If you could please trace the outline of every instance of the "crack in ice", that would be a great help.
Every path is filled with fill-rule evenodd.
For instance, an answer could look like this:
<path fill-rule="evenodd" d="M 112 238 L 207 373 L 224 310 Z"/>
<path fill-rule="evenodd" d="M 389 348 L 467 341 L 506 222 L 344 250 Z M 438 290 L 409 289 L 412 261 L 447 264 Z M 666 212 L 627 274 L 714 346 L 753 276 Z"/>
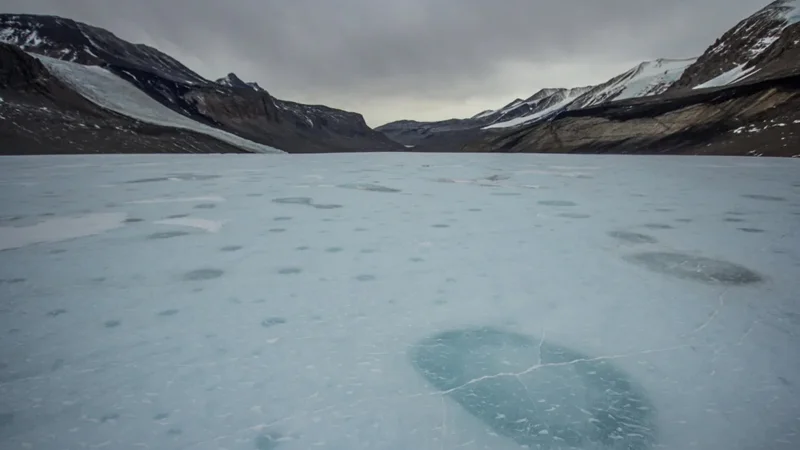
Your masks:
<path fill-rule="evenodd" d="M 609 355 L 590 358 L 581 358 L 566 362 L 538 364 L 532 366 L 520 372 L 503 372 L 491 375 L 482 376 L 468 381 L 458 386 L 439 392 L 442 394 L 448 394 L 465 388 L 482 381 L 506 377 L 517 377 L 531 373 L 542 368 L 555 367 L 562 367 L 584 362 L 595 362 L 599 361 L 620 359 L 649 354 L 660 353 L 688 348 L 691 348 L 688 344 L 660 349 L 655 349 L 616 355 Z"/>

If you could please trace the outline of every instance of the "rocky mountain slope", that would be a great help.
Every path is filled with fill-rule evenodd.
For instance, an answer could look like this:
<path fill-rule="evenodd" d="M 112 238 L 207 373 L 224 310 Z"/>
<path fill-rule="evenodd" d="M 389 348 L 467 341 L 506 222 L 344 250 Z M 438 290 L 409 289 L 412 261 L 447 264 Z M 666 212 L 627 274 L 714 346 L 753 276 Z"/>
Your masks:
<path fill-rule="evenodd" d="M 250 89 L 254 90 L 258 92 L 267 92 L 255 82 L 246 82 L 242 80 L 234 73 L 229 73 L 227 76 L 216 80 L 216 83 L 225 87 L 232 88 Z"/>
<path fill-rule="evenodd" d="M 467 119 L 454 119 L 436 122 L 399 121 L 386 124 L 375 128 L 398 142 L 408 145 L 421 146 L 421 150 L 432 149 L 456 138 L 463 138 L 468 135 L 478 135 L 480 129 L 486 130 L 518 127 L 538 121 L 545 120 L 562 111 L 583 108 L 617 100 L 636 98 L 660 94 L 667 90 L 697 58 L 678 60 L 662 59 L 644 62 L 600 85 L 567 89 L 563 88 L 553 88 L 543 89 L 526 99 L 517 99 L 500 109 L 485 111 Z"/>
<path fill-rule="evenodd" d="M 596 106 L 562 112 L 557 119 L 542 122 L 503 133 L 485 134 L 462 145 L 459 151 L 486 152 L 580 153 L 694 154 L 713 154 L 800 157 L 800 74 L 774 79 L 758 80 L 729 87 L 698 90 L 682 96 L 663 96 L 606 103 Z"/>
<path fill-rule="evenodd" d="M 51 73 L 42 62 L 15 46 L 0 43 L 0 154 L 18 154 L 121 153 L 243 153 L 245 150 L 206 135 L 189 130 L 155 125 L 132 119 L 101 107 L 82 96 Z"/>
<path fill-rule="evenodd" d="M 367 126 L 362 115 L 317 105 L 306 105 L 276 99 L 255 83 L 244 83 L 234 75 L 215 81 L 207 80 L 174 59 L 148 46 L 126 42 L 105 30 L 68 19 L 52 16 L 0 14 L 0 42 L 16 45 L 28 52 L 79 64 L 100 66 L 131 83 L 168 108 L 202 124 L 217 128 L 255 142 L 290 152 L 385 151 L 403 150 L 403 147 Z"/>
<path fill-rule="evenodd" d="M 531 114 L 532 120 L 518 119 L 499 126 L 475 121 L 494 111 L 484 112 L 473 118 L 460 121 L 462 130 L 434 129 L 417 141 L 414 151 L 616 152 L 661 152 L 749 154 L 765 154 L 777 156 L 794 156 L 799 152 L 795 135 L 800 115 L 793 89 L 797 89 L 796 78 L 800 73 L 800 0 L 777 0 L 738 24 L 720 38 L 701 57 L 678 60 L 661 59 L 644 63 L 599 85 L 592 87 L 546 114 Z M 393 133 L 396 123 L 377 128 L 400 142 L 407 136 L 414 136 L 414 127 L 430 129 L 430 124 L 407 124 L 402 135 Z"/>
<path fill-rule="evenodd" d="M 688 58 L 686 59 L 659 59 L 652 61 L 646 61 L 606 82 L 596 86 L 567 105 L 564 109 L 569 110 L 584 108 L 614 101 L 658 95 L 668 90 L 682 75 L 687 68 L 697 60 L 697 58 Z"/>
<path fill-rule="evenodd" d="M 792 71 L 797 70 L 800 60 L 784 54 L 788 51 L 796 51 L 799 42 L 798 27 L 800 20 L 800 0 L 777 0 L 742 21 L 726 32 L 703 53 L 696 62 L 687 68 L 679 79 L 670 87 L 669 92 L 677 92 L 693 88 L 717 87 L 734 83 L 750 77 L 763 78 L 773 76 L 778 72 Z"/>
<path fill-rule="evenodd" d="M 376 130 L 382 132 L 394 140 L 408 146 L 415 146 L 423 143 L 427 146 L 432 146 L 442 139 L 454 133 L 465 132 L 470 134 L 483 128 L 504 127 L 528 122 L 555 112 L 558 108 L 588 91 L 591 87 L 568 89 L 543 89 L 526 99 L 516 99 L 503 107 L 496 110 L 485 111 L 467 119 L 455 119 L 433 122 L 422 122 L 407 120 L 393 122 L 377 127 Z"/>

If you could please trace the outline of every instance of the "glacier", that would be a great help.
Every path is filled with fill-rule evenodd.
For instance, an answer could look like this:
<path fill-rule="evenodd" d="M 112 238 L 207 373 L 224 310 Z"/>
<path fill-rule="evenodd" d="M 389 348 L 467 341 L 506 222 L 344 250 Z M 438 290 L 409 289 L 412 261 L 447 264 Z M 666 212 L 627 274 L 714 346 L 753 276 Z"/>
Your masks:
<path fill-rule="evenodd" d="M 188 130 L 207 135 L 250 152 L 261 153 L 286 153 L 281 150 L 245 139 L 231 133 L 197 122 L 170 109 L 149 96 L 132 84 L 104 68 L 97 66 L 85 66 L 80 64 L 31 53 L 45 65 L 49 71 L 84 97 L 101 107 L 146 123 Z"/>
<path fill-rule="evenodd" d="M 800 444 L 800 304 L 797 300 L 800 253 L 800 161 L 771 158 L 496 154 L 469 155 L 379 153 L 322 155 L 112 155 L 4 157 L 0 175 L 0 449 L 190 449 L 195 450 L 403 449 L 796 449 Z"/>

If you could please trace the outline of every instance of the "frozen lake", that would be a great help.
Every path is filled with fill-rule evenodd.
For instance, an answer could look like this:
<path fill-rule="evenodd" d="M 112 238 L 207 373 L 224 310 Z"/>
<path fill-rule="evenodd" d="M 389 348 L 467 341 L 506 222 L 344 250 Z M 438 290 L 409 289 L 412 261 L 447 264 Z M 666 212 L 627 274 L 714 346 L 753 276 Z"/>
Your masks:
<path fill-rule="evenodd" d="M 229 450 L 372 449 L 714 449 L 800 449 L 800 164 L 798 160 L 741 158 L 523 155 L 352 154 L 348 155 L 276 155 L 4 157 L 0 171 L 0 449 L 166 449 Z"/>

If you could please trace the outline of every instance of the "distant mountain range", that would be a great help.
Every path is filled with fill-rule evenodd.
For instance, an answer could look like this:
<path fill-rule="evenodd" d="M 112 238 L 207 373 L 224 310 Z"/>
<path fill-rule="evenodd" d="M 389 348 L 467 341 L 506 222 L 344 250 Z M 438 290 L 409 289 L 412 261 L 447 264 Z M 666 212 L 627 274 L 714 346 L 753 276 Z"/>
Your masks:
<path fill-rule="evenodd" d="M 274 98 L 257 84 L 244 82 L 233 73 L 217 81 L 207 80 L 171 57 L 151 47 L 126 42 L 108 31 L 72 20 L 53 16 L 2 14 L 0 18 L 0 53 L 4 54 L 0 74 L 14 74 L 18 78 L 33 71 L 71 89 L 95 104 L 84 108 L 99 107 L 120 116 L 135 120 L 129 128 L 145 122 L 148 129 L 181 127 L 185 131 L 213 137 L 226 136 L 226 143 L 244 151 L 267 148 L 290 152 L 397 151 L 405 148 L 368 127 L 361 115 L 319 105 L 307 105 Z M 39 99 L 29 88 L 26 95 L 0 81 L 0 97 L 8 99 L 0 104 L 0 114 L 20 126 L 13 127 L 6 120 L 2 130 L 7 140 L 17 142 L 17 149 L 3 144 L 3 151 L 38 152 L 116 152 L 120 146 L 105 144 L 101 147 L 88 141 L 72 149 L 64 148 L 63 139 L 51 143 L 36 130 L 44 119 L 41 108 L 29 108 L 33 104 L 46 107 L 49 115 L 57 111 L 69 115 L 76 112 L 61 90 Z M 126 134 L 98 131 L 113 143 L 116 138 L 123 139 Z M 102 82 L 104 91 L 94 88 L 89 79 Z M 108 128 L 99 124 L 100 128 L 90 127 L 100 131 Z M 118 96 L 118 92 L 127 92 L 127 97 Z"/>
<path fill-rule="evenodd" d="M 255 82 L 245 82 L 232 72 L 219 80 L 207 80 L 173 58 L 149 46 L 124 41 L 106 30 L 56 16 L 0 14 L 0 153 L 225 152 L 294 153 L 364 151 L 670 153 L 800 156 L 800 0 L 776 0 L 734 26 L 696 58 L 649 60 L 597 86 L 542 89 L 531 96 L 467 118 L 430 122 L 402 120 L 371 129 L 361 115 L 320 105 L 308 105 L 277 99 Z"/>
<path fill-rule="evenodd" d="M 697 58 L 648 60 L 598 86 L 542 89 L 526 100 L 517 99 L 502 108 L 482 112 L 472 117 L 434 122 L 397 121 L 375 128 L 397 141 L 420 151 L 644 152 L 676 152 L 793 155 L 800 154 L 800 145 L 792 145 L 800 134 L 797 93 L 793 80 L 800 72 L 800 0 L 779 0 L 770 4 L 730 29 Z M 753 132 L 742 133 L 741 129 L 762 130 L 757 140 Z M 729 107 L 734 99 L 739 109 L 719 109 Z M 720 90 L 727 91 L 723 94 L 706 95 Z M 783 124 L 772 128 L 771 123 Z"/>

